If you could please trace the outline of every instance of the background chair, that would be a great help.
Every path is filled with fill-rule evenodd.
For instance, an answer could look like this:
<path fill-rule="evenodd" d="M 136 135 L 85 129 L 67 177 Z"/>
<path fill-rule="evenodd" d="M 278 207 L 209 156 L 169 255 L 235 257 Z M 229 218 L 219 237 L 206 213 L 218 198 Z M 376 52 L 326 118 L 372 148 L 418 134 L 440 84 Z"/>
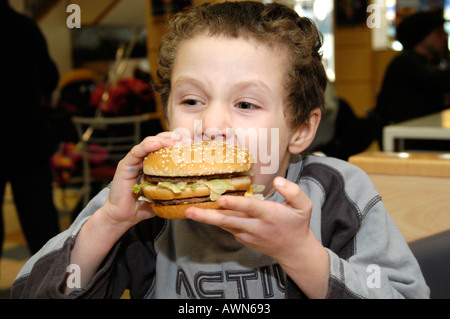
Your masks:
<path fill-rule="evenodd" d="M 450 299 L 450 230 L 448 230 L 437 234 L 416 240 L 409 244 L 410 247 L 420 266 L 425 279 L 430 289 L 430 299 Z"/>
<path fill-rule="evenodd" d="M 148 136 L 154 131 L 160 131 L 159 122 L 153 120 L 160 119 L 160 115 L 156 113 L 149 113 L 141 115 L 118 117 L 83 117 L 77 116 L 71 117 L 80 140 L 78 145 L 81 149 L 83 154 L 82 165 L 82 174 L 83 180 L 80 195 L 82 199 L 83 208 L 91 198 L 92 193 L 107 185 L 113 178 L 118 162 L 129 152 L 131 148 L 142 140 L 144 130 Z"/>

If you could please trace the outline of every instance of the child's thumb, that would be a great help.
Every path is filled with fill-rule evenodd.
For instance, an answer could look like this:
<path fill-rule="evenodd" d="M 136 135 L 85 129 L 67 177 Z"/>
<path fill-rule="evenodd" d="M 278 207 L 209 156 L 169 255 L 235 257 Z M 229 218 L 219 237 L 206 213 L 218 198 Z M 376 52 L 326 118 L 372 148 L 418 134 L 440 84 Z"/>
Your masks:
<path fill-rule="evenodd" d="M 306 212 L 310 213 L 312 209 L 312 204 L 309 198 L 302 190 L 298 185 L 282 177 L 276 177 L 274 180 L 274 186 L 281 195 L 286 199 L 285 203 L 293 208 L 298 212 Z"/>

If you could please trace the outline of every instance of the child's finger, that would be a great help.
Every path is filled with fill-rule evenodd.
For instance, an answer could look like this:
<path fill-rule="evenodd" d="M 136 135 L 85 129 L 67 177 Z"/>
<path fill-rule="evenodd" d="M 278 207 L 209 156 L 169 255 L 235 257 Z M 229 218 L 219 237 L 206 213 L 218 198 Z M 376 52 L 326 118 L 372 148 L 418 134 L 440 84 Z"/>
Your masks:
<path fill-rule="evenodd" d="M 173 131 L 167 132 L 163 132 L 156 135 L 157 138 L 166 139 L 170 139 L 176 141 L 176 144 L 189 144 L 193 143 L 193 141 L 190 136 L 191 135 L 186 135 L 185 131 L 175 130 Z"/>
<path fill-rule="evenodd" d="M 134 146 L 130 151 L 118 164 L 115 177 L 120 176 L 121 178 L 132 179 L 139 177 L 141 174 L 142 164 L 144 159 L 149 153 L 157 151 L 162 148 L 172 146 L 177 142 L 170 139 L 162 139 L 152 136 L 145 139 L 139 144 Z M 121 173 L 118 176 L 117 173 Z"/>
<path fill-rule="evenodd" d="M 164 137 L 152 136 L 145 139 L 139 144 L 133 147 L 130 152 L 132 156 L 142 161 L 143 158 L 150 153 L 158 150 L 162 148 L 169 147 L 175 145 L 177 141 Z"/>
<path fill-rule="evenodd" d="M 262 216 L 266 210 L 271 209 L 266 206 L 271 204 L 255 198 L 250 198 L 242 196 L 227 196 L 225 193 L 225 196 L 221 196 L 216 202 L 223 208 L 231 210 L 238 212 L 242 212 L 249 216 L 253 217 L 258 218 Z"/>

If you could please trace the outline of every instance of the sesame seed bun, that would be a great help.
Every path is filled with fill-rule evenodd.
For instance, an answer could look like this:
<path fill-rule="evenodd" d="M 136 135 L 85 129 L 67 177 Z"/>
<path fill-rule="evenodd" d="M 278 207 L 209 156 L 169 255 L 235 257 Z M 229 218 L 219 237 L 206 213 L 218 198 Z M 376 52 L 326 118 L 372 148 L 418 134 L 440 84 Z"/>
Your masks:
<path fill-rule="evenodd" d="M 226 143 L 216 142 L 203 142 L 195 144 L 182 144 L 160 150 L 150 154 L 145 159 L 143 165 L 143 171 L 145 175 L 164 176 L 197 176 L 245 172 L 249 171 L 253 164 L 253 159 L 248 149 L 235 146 Z"/>
<path fill-rule="evenodd" d="M 187 208 L 192 207 L 198 207 L 204 209 L 220 209 L 220 206 L 216 202 L 210 201 L 206 202 L 191 204 L 167 205 L 153 204 L 152 208 L 155 214 L 159 217 L 167 219 L 185 219 L 184 213 Z"/>

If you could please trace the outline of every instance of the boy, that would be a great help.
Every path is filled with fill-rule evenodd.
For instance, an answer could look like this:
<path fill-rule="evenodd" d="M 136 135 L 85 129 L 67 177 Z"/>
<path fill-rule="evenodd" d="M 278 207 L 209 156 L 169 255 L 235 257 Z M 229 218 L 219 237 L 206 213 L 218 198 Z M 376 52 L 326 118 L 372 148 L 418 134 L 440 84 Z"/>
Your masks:
<path fill-rule="evenodd" d="M 183 139 L 224 140 L 249 147 L 256 143 L 276 152 L 278 171 L 261 174 L 265 167 L 261 161 L 255 163 L 253 183 L 265 185 L 265 199 L 223 196 L 217 200 L 223 210 L 187 209 L 185 220 L 163 220 L 154 216 L 147 203 L 138 200 L 130 188 L 140 180 L 143 158 L 149 153 L 176 143 L 178 139 L 170 132 L 147 138 L 133 149 L 120 163 L 110 188 L 103 190 L 88 205 L 71 227 L 51 241 L 27 263 L 17 278 L 12 291 L 12 297 L 65 297 L 118 298 L 127 287 L 133 298 L 299 298 L 428 297 L 428 291 L 416 262 L 403 238 L 391 220 L 367 176 L 348 163 L 326 158 L 290 156 L 303 152 L 313 140 L 320 118 L 326 79 L 318 51 L 321 44 L 319 33 L 310 21 L 281 5 L 246 2 L 202 6 L 176 16 L 172 21 L 160 51 L 159 88 L 171 130 L 183 129 Z M 73 267 L 79 270 L 80 282 L 70 282 Z M 256 131 L 256 136 L 249 136 L 244 128 Z"/>

